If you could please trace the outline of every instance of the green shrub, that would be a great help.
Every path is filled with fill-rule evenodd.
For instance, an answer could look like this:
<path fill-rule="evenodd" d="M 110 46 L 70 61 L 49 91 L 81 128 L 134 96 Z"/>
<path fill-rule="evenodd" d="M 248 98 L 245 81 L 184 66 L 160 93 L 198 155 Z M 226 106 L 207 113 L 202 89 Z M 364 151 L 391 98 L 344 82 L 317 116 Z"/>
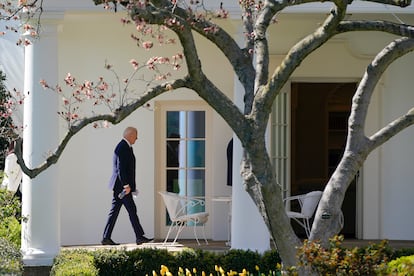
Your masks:
<path fill-rule="evenodd" d="M 134 270 L 129 274 L 124 275 L 152 275 L 152 271 L 159 272 L 160 268 L 162 264 L 166 265 L 170 265 L 174 264 L 172 255 L 165 249 L 141 248 L 126 252 L 130 260 L 130 266 Z"/>
<path fill-rule="evenodd" d="M 21 207 L 18 199 L 14 197 L 12 193 L 4 189 L 0 189 L 0 220 L 2 220 L 7 217 L 14 217 L 18 215 Z"/>
<path fill-rule="evenodd" d="M 3 219 L 0 224 L 0 237 L 1 237 L 7 240 L 12 243 L 17 247 L 20 247 L 21 241 L 21 226 L 18 220 L 14 217 L 8 217 L 4 219 Z"/>
<path fill-rule="evenodd" d="M 261 257 L 259 253 L 248 250 L 232 249 L 222 256 L 220 265 L 225 271 L 240 271 L 245 268 L 247 271 L 252 272 L 256 271 L 256 267 L 260 267 L 261 262 Z"/>
<path fill-rule="evenodd" d="M 205 251 L 198 249 L 194 250 L 193 249 L 189 250 L 185 250 L 174 253 L 174 257 L 175 263 L 173 267 L 168 266 L 170 270 L 170 272 L 177 273 L 180 267 L 184 269 L 186 268 L 193 272 L 193 268 L 194 269 L 200 272 L 204 271 L 208 275 L 214 272 L 215 265 L 217 265 L 222 257 L 225 253 L 221 254 Z"/>
<path fill-rule="evenodd" d="M 401 249 L 397 249 L 392 252 L 392 255 L 390 259 L 392 260 L 405 256 L 409 256 L 414 255 L 414 248 L 399 248 Z"/>
<path fill-rule="evenodd" d="M 0 237 L 0 275 L 22 275 L 23 269 L 22 256 L 19 249 L 12 243 L 5 239 Z"/>
<path fill-rule="evenodd" d="M 379 244 L 373 244 L 363 248 L 359 248 L 347 249 L 341 246 L 343 240 L 343 236 L 336 236 L 330 240 L 330 245 L 328 248 L 324 248 L 318 243 L 305 240 L 304 244 L 299 250 L 299 260 L 300 266 L 316 271 L 320 275 L 375 275 L 382 266 L 387 263 L 393 251 L 388 246 L 387 242 L 383 241 Z"/>
<path fill-rule="evenodd" d="M 133 275 L 134 268 L 129 266 L 131 265 L 128 254 L 125 250 L 109 249 L 111 250 L 101 250 L 93 251 L 92 254 L 94 258 L 95 267 L 99 270 L 99 275 L 102 276 L 109 275 L 107 276 L 118 275 Z"/>
<path fill-rule="evenodd" d="M 54 263 L 51 270 L 51 275 L 66 276 L 74 276 L 78 275 L 89 276 L 95 276 L 100 275 L 94 265 L 94 258 L 90 253 L 85 250 L 76 250 L 74 251 L 64 250 L 55 258 Z"/>
<path fill-rule="evenodd" d="M 387 265 L 383 267 L 379 274 L 382 275 L 399 275 L 403 276 L 414 275 L 414 255 L 410 256 L 404 256 L 391 261 Z"/>
<path fill-rule="evenodd" d="M 121 275 L 125 276 L 134 275 L 153 275 L 153 271 L 159 275 L 162 266 L 167 267 L 170 272 L 174 275 L 178 275 L 180 270 L 198 271 L 201 276 L 202 271 L 207 275 L 211 274 L 216 275 L 215 268 L 220 267 L 228 271 L 241 271 L 245 269 L 257 274 L 256 268 L 262 272 L 277 271 L 276 266 L 281 259 L 276 251 L 269 251 L 262 255 L 256 252 L 239 250 L 232 250 L 222 253 L 216 253 L 200 250 L 187 249 L 176 252 L 170 252 L 164 249 L 144 248 L 138 248 L 129 252 L 124 249 L 105 249 L 93 251 L 79 250 L 64 250 L 55 259 L 52 269 L 52 275 L 76 275 L 71 273 L 78 271 L 79 275 L 93 275 L 99 271 L 99 276 L 114 275 Z M 84 263 L 76 261 L 84 254 L 86 261 Z M 95 269 L 91 269 L 92 265 Z"/>
<path fill-rule="evenodd" d="M 0 237 L 4 238 L 13 243 L 17 247 L 19 248 L 21 244 L 21 226 L 18 220 L 21 208 L 19 200 L 12 195 L 11 193 L 4 189 L 0 189 Z"/>
<path fill-rule="evenodd" d="M 278 267 L 282 262 L 279 254 L 278 251 L 274 250 L 265 251 L 261 258 L 262 259 L 260 269 L 261 272 L 266 273 L 269 271 L 275 271 L 279 270 Z"/>

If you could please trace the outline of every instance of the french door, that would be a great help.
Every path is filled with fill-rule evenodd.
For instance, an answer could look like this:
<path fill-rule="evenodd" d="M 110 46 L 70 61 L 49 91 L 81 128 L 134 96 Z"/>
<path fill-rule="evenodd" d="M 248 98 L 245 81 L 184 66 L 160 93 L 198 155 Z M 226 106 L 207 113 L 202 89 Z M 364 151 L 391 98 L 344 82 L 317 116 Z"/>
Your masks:
<path fill-rule="evenodd" d="M 205 103 L 197 101 L 167 101 L 156 103 L 156 131 L 155 135 L 156 139 L 156 175 L 157 191 L 166 191 L 176 193 L 183 196 L 198 197 L 204 198 L 207 196 L 209 189 L 206 184 L 209 178 L 207 165 L 209 157 L 208 155 L 209 115 L 208 107 Z M 156 235 L 163 239 L 168 231 L 170 223 L 169 218 L 162 201 L 157 192 L 156 211 L 157 220 L 156 231 Z M 197 206 L 190 210 L 186 210 L 190 213 L 194 212 L 207 211 L 208 205 L 208 201 L 205 206 Z M 192 238 L 194 237 L 192 232 L 184 230 L 179 238 Z"/>

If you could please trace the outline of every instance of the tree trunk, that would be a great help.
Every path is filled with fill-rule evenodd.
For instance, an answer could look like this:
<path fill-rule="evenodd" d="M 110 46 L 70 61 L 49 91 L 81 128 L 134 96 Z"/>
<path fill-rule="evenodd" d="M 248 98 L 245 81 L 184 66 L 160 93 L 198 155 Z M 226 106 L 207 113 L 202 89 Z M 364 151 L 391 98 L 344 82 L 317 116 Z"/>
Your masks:
<path fill-rule="evenodd" d="M 255 203 L 269 230 L 271 236 L 283 261 L 284 266 L 288 267 L 297 265 L 297 248 L 301 245 L 301 241 L 296 235 L 291 226 L 290 221 L 286 213 L 282 196 L 282 189 L 274 175 L 272 165 L 265 146 L 265 141 L 264 137 L 258 137 L 257 131 L 253 143 L 247 143 L 250 145 L 244 148 L 249 151 L 245 156 L 242 166 L 242 175 L 245 188 Z"/>
<path fill-rule="evenodd" d="M 354 178 L 356 174 L 361 167 L 367 155 L 362 150 L 346 150 L 342 159 L 326 186 L 318 207 L 316 212 L 310 237 L 310 240 L 320 240 L 323 246 L 327 246 L 330 238 L 339 233 L 343 226 L 344 220 L 341 208 L 347 190 Z"/>

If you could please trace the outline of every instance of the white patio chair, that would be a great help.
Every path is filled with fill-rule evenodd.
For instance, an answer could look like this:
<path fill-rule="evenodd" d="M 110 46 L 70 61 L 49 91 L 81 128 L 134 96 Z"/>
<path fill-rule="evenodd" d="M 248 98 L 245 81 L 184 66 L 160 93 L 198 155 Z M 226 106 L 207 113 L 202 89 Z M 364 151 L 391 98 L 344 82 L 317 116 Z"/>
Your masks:
<path fill-rule="evenodd" d="M 308 238 L 309 238 L 312 224 L 311 225 L 311 220 L 317 207 L 322 195 L 322 191 L 313 191 L 306 194 L 288 197 L 284 199 L 285 203 L 286 212 L 289 218 L 294 219 L 299 225 L 303 227 Z M 296 200 L 300 203 L 300 212 L 295 212 L 290 210 L 290 203 Z"/>
<path fill-rule="evenodd" d="M 197 234 L 196 227 L 202 225 L 203 238 L 204 238 L 206 244 L 209 244 L 206 238 L 204 226 L 208 219 L 209 213 L 207 212 L 200 212 L 194 211 L 195 207 L 200 206 L 205 206 L 205 200 L 201 198 L 195 197 L 187 197 L 174 193 L 163 191 L 159 193 L 162 197 L 171 221 L 171 225 L 170 226 L 166 237 L 164 241 L 164 245 L 168 239 L 170 234 L 174 228 L 178 231 L 174 239 L 173 244 L 175 243 L 178 237 L 184 228 L 185 227 L 193 227 L 194 235 L 199 246 L 200 244 Z"/>

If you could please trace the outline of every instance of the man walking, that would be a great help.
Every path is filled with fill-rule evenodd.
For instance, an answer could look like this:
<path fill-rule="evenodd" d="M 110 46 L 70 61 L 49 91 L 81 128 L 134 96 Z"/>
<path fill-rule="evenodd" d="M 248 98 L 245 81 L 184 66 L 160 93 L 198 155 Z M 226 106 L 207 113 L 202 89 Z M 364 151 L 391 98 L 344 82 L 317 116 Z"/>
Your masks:
<path fill-rule="evenodd" d="M 138 138 L 138 132 L 136 128 L 132 127 L 128 127 L 124 130 L 123 139 L 119 142 L 114 151 L 113 160 L 113 172 L 109 184 L 109 188 L 113 191 L 112 206 L 109 213 L 107 222 L 104 230 L 102 242 L 103 245 L 119 245 L 111 239 L 112 232 L 121 208 L 124 205 L 129 215 L 130 220 L 136 236 L 136 242 L 138 245 L 152 240 L 145 237 L 144 235 L 144 231 L 139 221 L 137 210 L 132 194 L 136 192 L 136 183 L 135 179 L 136 171 L 136 160 L 133 151 L 132 146 Z"/>

